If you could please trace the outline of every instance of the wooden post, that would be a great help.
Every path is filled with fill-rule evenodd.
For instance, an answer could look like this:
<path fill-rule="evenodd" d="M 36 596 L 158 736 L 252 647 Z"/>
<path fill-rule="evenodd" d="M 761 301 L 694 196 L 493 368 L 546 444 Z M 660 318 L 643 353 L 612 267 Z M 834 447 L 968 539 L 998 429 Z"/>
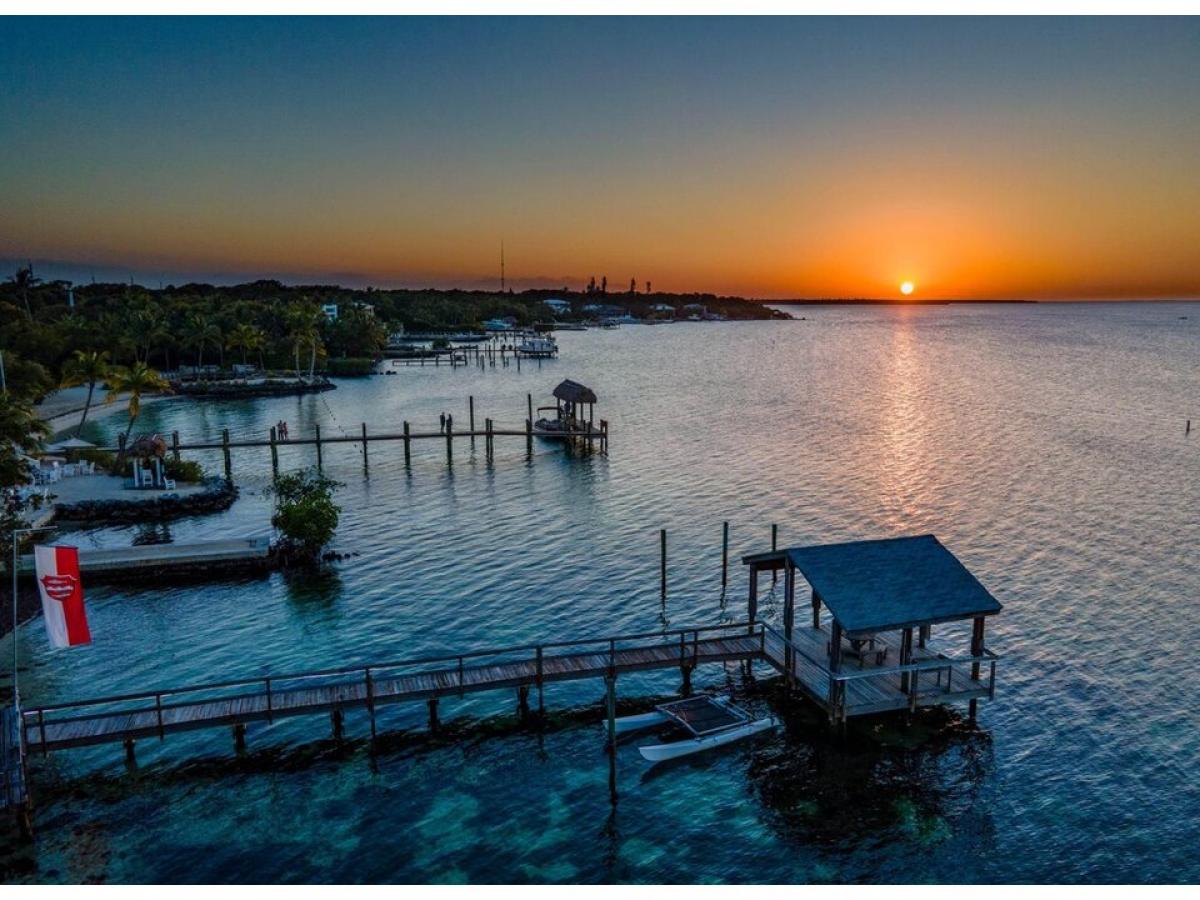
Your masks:
<path fill-rule="evenodd" d="M 841 667 L 841 651 L 842 629 L 840 622 L 835 618 L 831 623 L 829 651 L 829 667 L 831 674 L 828 694 L 829 700 L 829 714 L 831 723 L 836 723 L 838 716 L 838 712 L 840 688 L 842 683 L 836 680 L 833 675 L 839 672 Z"/>
<path fill-rule="evenodd" d="M 270 450 L 273 474 L 273 478 L 277 479 L 279 472 L 279 464 L 277 444 L 277 430 L 275 426 L 271 426 L 269 437 Z"/>
<path fill-rule="evenodd" d="M 410 426 L 408 421 L 404 421 L 403 426 L 404 458 L 406 467 L 411 466 L 411 449 Z"/>
<path fill-rule="evenodd" d="M 439 728 L 438 701 L 437 696 L 428 698 L 429 726 L 430 732 L 437 735 Z"/>
<path fill-rule="evenodd" d="M 543 650 L 541 646 L 536 647 L 536 680 L 538 692 L 538 710 L 539 720 L 544 719 L 544 690 L 543 667 Z"/>
<path fill-rule="evenodd" d="M 971 656 L 976 657 L 983 656 L 984 648 L 985 616 L 974 617 L 971 644 Z M 973 698 L 969 701 L 969 718 L 971 722 L 975 722 L 977 711 L 977 699 Z M 971 669 L 971 679 L 978 681 L 980 674 L 980 662 L 973 662 Z"/>
<path fill-rule="evenodd" d="M 452 416 L 448 414 L 446 417 L 446 426 L 445 430 L 447 450 L 447 459 L 448 465 L 452 463 L 452 438 L 453 434 L 452 429 L 453 424 L 452 420 Z"/>
<path fill-rule="evenodd" d="M 608 744 L 609 753 L 615 753 L 616 744 L 615 709 L 615 686 L 616 678 L 615 674 L 605 675 L 607 724 Z"/>
<path fill-rule="evenodd" d="M 233 727 L 233 733 L 235 748 L 235 752 L 239 754 L 243 754 L 246 748 L 245 737 L 246 731 L 246 727 L 245 723 L 236 723 Z"/>
<path fill-rule="evenodd" d="M 223 429 L 222 436 L 222 444 L 225 478 L 227 482 L 232 482 L 231 466 L 230 439 L 228 429 Z"/>
<path fill-rule="evenodd" d="M 667 534 L 666 529 L 660 529 L 660 597 L 662 605 L 665 607 L 667 599 Z"/>
<path fill-rule="evenodd" d="M 792 633 L 796 624 L 796 570 L 792 565 L 792 560 L 788 559 L 784 566 L 784 635 L 788 645 L 785 649 L 784 660 L 784 670 L 790 673 L 796 666 L 796 655 L 792 651 Z"/>
<path fill-rule="evenodd" d="M 319 424 L 315 424 L 315 442 L 317 461 L 317 467 L 319 471 L 323 468 L 321 439 L 321 430 Z"/>
<path fill-rule="evenodd" d="M 771 526 L 771 549 L 773 553 L 777 550 L 777 543 L 778 525 L 773 523 Z M 777 579 L 777 569 L 772 569 L 772 584 L 776 583 Z"/>
<path fill-rule="evenodd" d="M 487 433 L 486 440 L 486 454 L 488 459 L 491 460 L 494 458 L 494 426 L 492 418 L 486 419 L 486 429 Z"/>
<path fill-rule="evenodd" d="M 475 429 L 474 403 L 473 394 L 469 398 L 469 429 L 471 436 L 471 445 L 473 449 L 475 445 Z"/>
<path fill-rule="evenodd" d="M 527 447 L 527 454 L 531 456 L 533 449 L 533 443 L 532 420 L 531 418 L 527 418 L 525 423 L 526 427 Z"/>
<path fill-rule="evenodd" d="M 527 393 L 527 412 L 529 421 L 533 422 L 533 410 L 532 397 L 531 393 Z"/>
<path fill-rule="evenodd" d="M 344 722 L 342 710 L 336 707 L 331 712 L 332 735 L 335 741 L 341 741 L 343 737 L 343 730 Z"/>
<path fill-rule="evenodd" d="M 723 524 L 722 559 L 722 572 L 721 577 L 722 595 L 726 593 L 727 585 L 728 551 L 729 539 L 729 524 L 727 520 Z"/>
<path fill-rule="evenodd" d="M 364 675 L 366 694 L 366 701 L 370 719 L 371 735 L 372 742 L 376 740 L 377 733 L 375 709 L 373 680 L 372 680 L 370 668 L 368 666 L 364 671 Z"/>
<path fill-rule="evenodd" d="M 529 685 L 522 685 L 517 688 L 518 719 L 522 722 L 527 721 L 529 714 L 529 706 L 528 701 L 529 689 Z"/>
<path fill-rule="evenodd" d="M 125 760 L 127 768 L 131 769 L 136 768 L 135 742 L 133 738 L 127 738 L 124 740 Z"/>
<path fill-rule="evenodd" d="M 118 456 L 123 462 L 126 449 L 126 436 L 123 432 L 118 435 Z"/>
<path fill-rule="evenodd" d="M 364 421 L 361 426 L 362 436 L 363 464 L 364 476 L 369 476 L 368 443 L 366 423 Z"/>
<path fill-rule="evenodd" d="M 912 650 L 913 632 L 911 627 L 902 630 L 901 637 L 900 657 L 899 661 L 902 666 L 910 663 Z M 910 682 L 910 672 L 902 672 L 900 676 L 900 685 L 901 691 L 906 692 L 909 690 Z"/>
<path fill-rule="evenodd" d="M 820 611 L 822 602 L 819 593 L 813 588 L 811 599 L 812 611 L 812 627 L 819 630 L 820 624 Z"/>
<path fill-rule="evenodd" d="M 694 662 L 681 666 L 682 683 L 680 690 L 681 696 L 686 698 L 691 696 L 692 690 L 691 676 L 694 668 Z"/>
<path fill-rule="evenodd" d="M 172 432 L 172 450 L 174 458 L 177 463 L 181 461 L 180 449 L 179 448 L 180 443 L 179 438 L 179 433 L 177 430 Z"/>
<path fill-rule="evenodd" d="M 918 640 L 917 647 L 924 649 L 931 633 L 931 625 L 920 625 L 918 631 Z"/>
<path fill-rule="evenodd" d="M 758 587 L 758 569 L 756 565 L 752 563 L 750 567 L 749 578 L 748 607 L 747 617 L 750 625 L 752 626 L 756 620 L 757 613 Z"/>

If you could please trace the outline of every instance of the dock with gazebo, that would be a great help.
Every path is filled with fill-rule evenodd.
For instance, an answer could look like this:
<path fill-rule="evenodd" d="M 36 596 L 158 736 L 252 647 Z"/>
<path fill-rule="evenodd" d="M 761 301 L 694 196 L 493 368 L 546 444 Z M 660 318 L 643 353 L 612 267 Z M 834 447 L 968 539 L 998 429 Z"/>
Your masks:
<path fill-rule="evenodd" d="M 974 720 L 978 701 L 994 697 L 997 655 L 985 647 L 986 618 L 1001 612 L 1001 604 L 934 535 L 923 535 L 773 550 L 743 557 L 749 572 L 748 621 L 757 619 L 758 576 L 764 572 L 783 573 L 784 597 L 782 632 L 768 633 L 763 653 L 793 686 L 825 710 L 832 724 L 844 723 L 850 717 L 952 702 L 966 702 Z M 802 576 L 811 590 L 809 620 L 796 625 L 797 578 Z M 952 652 L 949 634 L 969 622 L 964 654 Z"/>

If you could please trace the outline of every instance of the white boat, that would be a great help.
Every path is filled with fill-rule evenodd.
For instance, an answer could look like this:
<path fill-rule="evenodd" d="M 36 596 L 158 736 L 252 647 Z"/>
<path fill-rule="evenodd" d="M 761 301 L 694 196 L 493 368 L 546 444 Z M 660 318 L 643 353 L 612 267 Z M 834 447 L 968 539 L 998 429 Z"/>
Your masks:
<path fill-rule="evenodd" d="M 616 733 L 621 734 L 668 724 L 678 725 L 693 736 L 668 743 L 638 747 L 644 759 L 655 762 L 677 758 L 733 743 L 777 727 L 779 723 L 775 717 L 770 716 L 755 720 L 746 712 L 725 699 L 703 695 L 660 705 L 650 712 L 614 719 Z"/>
<path fill-rule="evenodd" d="M 548 358 L 558 355 L 558 346 L 552 338 L 540 337 L 532 337 L 524 340 L 516 346 L 514 351 L 517 355 L 529 358 Z"/>

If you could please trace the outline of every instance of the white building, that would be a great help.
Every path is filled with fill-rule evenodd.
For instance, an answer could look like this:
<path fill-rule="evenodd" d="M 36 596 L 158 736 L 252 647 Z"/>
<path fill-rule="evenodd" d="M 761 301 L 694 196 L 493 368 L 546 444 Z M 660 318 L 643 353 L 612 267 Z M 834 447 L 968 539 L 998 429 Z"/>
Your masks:
<path fill-rule="evenodd" d="M 328 304 L 322 304 L 321 309 L 328 321 L 337 321 L 338 317 L 338 306 L 335 302 Z"/>
<path fill-rule="evenodd" d="M 544 305 L 548 307 L 556 314 L 566 313 L 570 311 L 571 305 L 569 301 L 558 298 L 550 298 L 542 301 Z"/>

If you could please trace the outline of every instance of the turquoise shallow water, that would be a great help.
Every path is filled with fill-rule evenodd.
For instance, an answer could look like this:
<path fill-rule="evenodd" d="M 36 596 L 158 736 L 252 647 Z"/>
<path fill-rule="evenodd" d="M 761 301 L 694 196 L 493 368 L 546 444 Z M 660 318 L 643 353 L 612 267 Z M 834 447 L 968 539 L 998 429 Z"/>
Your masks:
<path fill-rule="evenodd" d="M 648 327 L 560 335 L 562 358 L 537 367 L 400 369 L 396 376 L 344 382 L 327 395 L 228 404 L 170 401 L 146 408 L 144 427 L 197 437 L 261 435 L 281 417 L 298 433 L 396 429 L 404 419 L 434 427 L 442 410 L 465 424 L 467 395 L 500 424 L 523 421 L 527 390 L 541 401 L 563 376 L 594 386 L 613 431 L 609 458 L 572 459 L 546 445 L 527 461 L 522 440 L 498 441 L 494 466 L 462 441 L 447 469 L 443 444 L 421 447 L 408 474 L 399 447 L 372 446 L 368 480 L 354 445 L 326 448 L 325 470 L 344 482 L 338 550 L 358 554 L 323 575 L 141 588 L 89 587 L 92 647 L 55 654 L 37 622 L 20 632 L 24 697 L 33 702 L 486 646 L 742 618 L 746 578 L 735 565 L 727 597 L 720 596 L 720 521 L 730 520 L 732 554 L 764 549 L 775 521 L 785 544 L 934 531 L 1007 606 L 989 628 L 989 644 L 1005 655 L 996 701 L 983 707 L 977 732 L 950 717 L 925 716 L 908 735 L 891 728 L 834 746 L 808 709 L 783 707 L 764 669 L 754 685 L 716 667 L 699 673 L 698 686 L 733 686 L 750 706 L 785 713 L 785 730 L 697 762 L 648 770 L 631 744 L 617 754 L 618 806 L 611 807 L 599 719 L 600 684 L 557 685 L 546 693 L 553 716 L 543 733 L 516 727 L 509 693 L 443 703 L 448 739 L 428 738 L 421 708 L 388 710 L 380 722 L 389 734 L 373 755 L 362 742 L 367 723 L 350 715 L 346 746 L 329 745 L 324 720 L 250 728 L 248 756 L 236 760 L 226 730 L 140 743 L 138 772 L 126 773 L 119 746 L 66 752 L 32 762 L 37 834 L 33 846 L 0 852 L 3 879 L 36 881 L 1196 881 L 1200 807 L 1196 645 L 1200 645 L 1200 429 L 1184 437 L 1185 418 L 1200 426 L 1200 304 L 1091 305 L 797 310 L 802 322 Z M 233 462 L 244 495 L 227 514 L 170 524 L 175 541 L 263 531 L 268 514 L 266 451 L 240 451 Z M 678 676 L 666 673 L 621 679 L 626 703 L 671 694 Z M 658 604 L 657 531 L 670 531 L 670 598 Z M 128 544 L 137 528 L 77 531 L 81 545 Z M 313 464 L 312 448 L 284 451 L 284 466 Z M 88 426 L 91 438 L 112 438 L 116 419 Z M 781 611 L 773 591 L 761 604 L 769 620 Z"/>

